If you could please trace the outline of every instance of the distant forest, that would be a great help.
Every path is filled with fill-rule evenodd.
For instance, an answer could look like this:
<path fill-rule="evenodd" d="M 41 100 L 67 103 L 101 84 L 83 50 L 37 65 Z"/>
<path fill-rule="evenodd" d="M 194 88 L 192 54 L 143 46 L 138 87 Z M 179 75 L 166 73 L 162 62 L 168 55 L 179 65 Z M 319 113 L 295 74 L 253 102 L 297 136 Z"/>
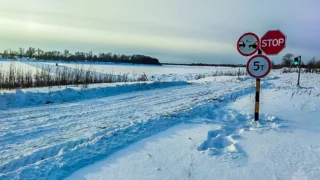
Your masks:
<path fill-rule="evenodd" d="M 85 52 L 75 52 L 73 55 L 69 50 L 65 50 L 62 52 L 54 50 L 50 51 L 45 51 L 39 48 L 30 47 L 26 49 L 20 47 L 18 50 L 11 50 L 13 49 L 5 50 L 1 54 L 3 58 L 12 59 L 21 58 L 26 57 L 30 59 L 41 60 L 45 60 L 68 61 L 77 61 L 100 62 L 106 62 L 125 63 L 140 64 L 144 64 L 161 65 L 158 59 L 151 57 L 143 55 L 137 54 L 131 55 L 117 54 L 109 52 L 110 53 L 103 53 L 95 54 L 91 51 L 87 53 Z"/>

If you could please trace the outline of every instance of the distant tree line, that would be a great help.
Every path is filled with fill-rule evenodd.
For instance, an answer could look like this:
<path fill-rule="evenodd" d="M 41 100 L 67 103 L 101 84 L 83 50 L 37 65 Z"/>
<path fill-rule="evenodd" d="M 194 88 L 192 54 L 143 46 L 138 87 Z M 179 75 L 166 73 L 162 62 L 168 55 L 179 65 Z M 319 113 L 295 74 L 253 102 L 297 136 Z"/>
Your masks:
<path fill-rule="evenodd" d="M 107 53 L 103 53 L 95 54 L 91 51 L 87 53 L 85 52 L 75 52 L 73 55 L 69 50 L 65 50 L 62 52 L 55 50 L 49 51 L 45 51 L 39 48 L 30 47 L 26 49 L 20 47 L 18 50 L 14 50 L 10 49 L 6 50 L 1 54 L 3 58 L 11 59 L 20 58 L 26 57 L 30 59 L 41 60 L 48 60 L 71 61 L 78 61 L 101 62 L 108 62 L 123 63 L 144 64 L 148 64 L 161 65 L 158 59 L 151 57 L 137 54 L 133 55 L 116 54 L 111 52 Z"/>

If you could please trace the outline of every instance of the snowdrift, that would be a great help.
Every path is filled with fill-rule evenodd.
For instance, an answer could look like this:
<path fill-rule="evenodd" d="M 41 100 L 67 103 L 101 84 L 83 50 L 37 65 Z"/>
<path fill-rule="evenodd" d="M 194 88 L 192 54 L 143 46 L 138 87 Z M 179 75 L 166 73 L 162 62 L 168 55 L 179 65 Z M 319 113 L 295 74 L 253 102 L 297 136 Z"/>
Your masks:
<path fill-rule="evenodd" d="M 96 87 L 85 89 L 80 89 L 77 87 L 68 87 L 61 90 L 55 90 L 47 92 L 37 92 L 25 90 L 18 89 L 13 93 L 5 93 L 0 94 L 0 109 L 6 109 L 8 108 L 19 107 L 37 105 L 62 103 L 82 100 L 115 95 L 137 91 L 141 91 L 145 90 L 165 88 L 175 86 L 181 86 L 191 84 L 187 82 L 179 81 L 181 82 L 150 82 L 127 84 L 113 86 L 101 87 Z"/>

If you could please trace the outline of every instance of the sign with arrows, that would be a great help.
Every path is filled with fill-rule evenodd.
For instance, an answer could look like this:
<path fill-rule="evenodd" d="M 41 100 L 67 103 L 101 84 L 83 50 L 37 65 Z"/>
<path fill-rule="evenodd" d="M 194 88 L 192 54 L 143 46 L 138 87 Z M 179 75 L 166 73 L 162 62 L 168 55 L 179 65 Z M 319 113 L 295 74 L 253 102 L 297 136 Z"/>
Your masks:
<path fill-rule="evenodd" d="M 254 54 L 258 51 L 260 45 L 260 41 L 258 36 L 255 34 L 250 32 L 242 35 L 239 39 L 237 43 L 237 49 L 240 54 L 244 56 L 250 56 Z"/>

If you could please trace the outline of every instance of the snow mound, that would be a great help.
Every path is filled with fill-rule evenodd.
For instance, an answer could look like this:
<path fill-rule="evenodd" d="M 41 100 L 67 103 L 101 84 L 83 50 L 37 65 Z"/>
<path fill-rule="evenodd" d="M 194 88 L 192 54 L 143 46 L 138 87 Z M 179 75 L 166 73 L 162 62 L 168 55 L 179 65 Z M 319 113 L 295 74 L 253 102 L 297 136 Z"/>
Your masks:
<path fill-rule="evenodd" d="M 259 121 L 253 121 L 253 114 L 243 114 L 237 111 L 231 110 L 227 111 L 219 110 L 214 113 L 215 119 L 213 122 L 224 122 L 220 129 L 213 130 L 208 132 L 206 140 L 198 147 L 198 151 L 206 152 L 208 155 L 212 156 L 223 157 L 224 160 L 230 158 L 234 159 L 239 158 L 246 158 L 247 154 L 239 144 L 238 146 L 237 140 L 242 139 L 242 135 L 247 131 L 265 132 L 274 131 L 280 131 L 285 132 L 288 128 L 286 120 L 282 120 L 273 115 L 262 114 Z"/>
<path fill-rule="evenodd" d="M 103 97 L 122 94 L 136 91 L 140 91 L 154 89 L 159 89 L 166 88 L 174 86 L 181 86 L 188 85 L 191 83 L 180 81 L 182 82 L 167 82 L 139 83 L 119 85 L 112 87 L 101 87 L 84 89 L 70 88 L 66 88 L 62 90 L 56 90 L 48 92 L 41 92 L 27 91 L 25 92 L 18 88 L 15 93 L 4 93 L 0 94 L 0 109 L 4 109 L 27 106 L 48 104 L 77 101 L 82 100 L 93 98 Z"/>

